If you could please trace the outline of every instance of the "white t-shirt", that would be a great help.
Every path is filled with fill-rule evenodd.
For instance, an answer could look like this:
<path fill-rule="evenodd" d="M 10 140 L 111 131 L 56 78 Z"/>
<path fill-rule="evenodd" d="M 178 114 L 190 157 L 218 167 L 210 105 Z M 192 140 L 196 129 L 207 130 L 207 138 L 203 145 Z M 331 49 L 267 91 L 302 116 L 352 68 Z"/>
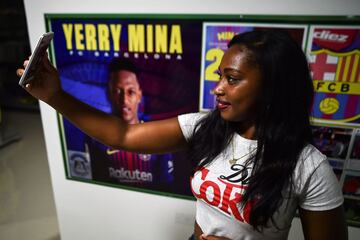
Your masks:
<path fill-rule="evenodd" d="M 265 228 L 262 233 L 255 231 L 252 226 L 248 224 L 251 207 L 251 203 L 246 204 L 242 209 L 239 203 L 242 195 L 246 186 L 246 173 L 251 174 L 251 164 L 241 177 L 239 171 L 243 169 L 243 165 L 247 157 L 241 157 L 255 151 L 258 141 L 246 139 L 236 133 L 230 145 L 209 164 L 205 166 L 202 170 L 196 172 L 191 180 L 191 185 L 192 191 L 197 200 L 196 205 L 197 209 L 196 214 L 196 220 L 204 234 L 225 237 L 235 240 L 276 239 L 287 239 L 292 220 L 298 207 L 308 210 L 319 211 L 334 209 L 343 203 L 343 196 L 337 179 L 325 156 L 311 145 L 306 146 L 302 152 L 293 175 L 294 183 L 293 192 L 290 198 L 283 201 L 282 205 L 274 215 L 274 219 L 281 230 L 279 230 L 270 224 L 270 228 Z M 192 113 L 178 116 L 178 120 L 184 136 L 187 141 L 193 133 L 194 127 L 198 120 L 205 115 L 200 113 Z M 235 158 L 241 158 L 232 166 L 228 160 Z"/>

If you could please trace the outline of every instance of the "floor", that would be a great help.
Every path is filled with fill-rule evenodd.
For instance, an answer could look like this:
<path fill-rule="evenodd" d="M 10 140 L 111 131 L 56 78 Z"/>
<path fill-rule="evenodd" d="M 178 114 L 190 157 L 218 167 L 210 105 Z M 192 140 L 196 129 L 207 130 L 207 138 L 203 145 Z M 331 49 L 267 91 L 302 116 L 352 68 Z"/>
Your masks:
<path fill-rule="evenodd" d="M 19 136 L 20 140 L 9 143 L 4 146 L 0 147 L 0 239 L 13 240 L 58 240 L 60 239 L 55 207 L 48 164 L 47 160 L 43 133 L 40 116 L 37 112 L 6 111 L 2 113 L 2 120 L 0 124 L 0 141 L 11 136 Z"/>

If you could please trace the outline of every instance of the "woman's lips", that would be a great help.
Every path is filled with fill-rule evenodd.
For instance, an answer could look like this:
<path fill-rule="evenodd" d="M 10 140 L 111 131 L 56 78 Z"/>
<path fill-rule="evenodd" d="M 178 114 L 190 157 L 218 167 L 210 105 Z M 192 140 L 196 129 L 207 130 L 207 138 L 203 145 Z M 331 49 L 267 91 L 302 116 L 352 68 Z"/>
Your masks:
<path fill-rule="evenodd" d="M 221 100 L 217 99 L 217 108 L 220 110 L 224 110 L 228 108 L 231 104 L 228 102 Z"/>

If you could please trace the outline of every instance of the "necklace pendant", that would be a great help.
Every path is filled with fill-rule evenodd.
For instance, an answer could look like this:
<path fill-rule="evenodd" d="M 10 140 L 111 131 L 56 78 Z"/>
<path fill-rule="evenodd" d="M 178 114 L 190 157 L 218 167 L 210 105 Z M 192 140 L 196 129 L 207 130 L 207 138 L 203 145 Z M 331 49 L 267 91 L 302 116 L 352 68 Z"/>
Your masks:
<path fill-rule="evenodd" d="M 229 161 L 230 165 L 232 165 L 236 164 L 237 160 L 238 159 L 232 159 L 230 160 Z"/>

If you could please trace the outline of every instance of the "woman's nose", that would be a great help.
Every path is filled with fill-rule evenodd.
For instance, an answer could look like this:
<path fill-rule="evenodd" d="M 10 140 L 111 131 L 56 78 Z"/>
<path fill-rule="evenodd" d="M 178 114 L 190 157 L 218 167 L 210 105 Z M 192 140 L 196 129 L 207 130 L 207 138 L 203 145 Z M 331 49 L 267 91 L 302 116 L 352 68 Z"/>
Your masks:
<path fill-rule="evenodd" d="M 214 94 L 217 95 L 224 95 L 225 91 L 224 90 L 224 80 L 223 82 L 221 78 L 213 90 Z"/>

